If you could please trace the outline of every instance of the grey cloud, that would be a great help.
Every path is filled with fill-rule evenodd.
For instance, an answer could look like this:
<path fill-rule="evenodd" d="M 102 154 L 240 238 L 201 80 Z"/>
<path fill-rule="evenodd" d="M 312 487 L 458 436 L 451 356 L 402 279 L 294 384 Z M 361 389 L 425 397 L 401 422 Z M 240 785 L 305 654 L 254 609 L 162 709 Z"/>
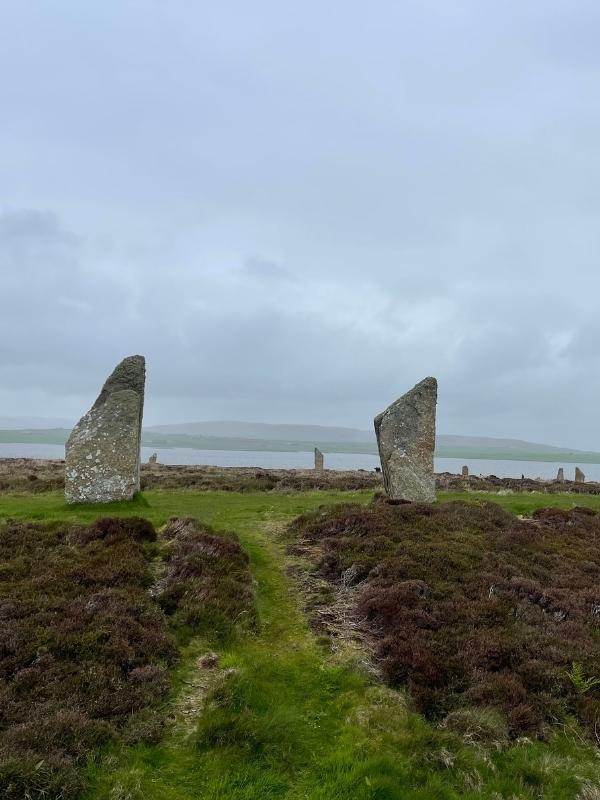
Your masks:
<path fill-rule="evenodd" d="M 295 282 L 295 278 L 290 272 L 271 260 L 256 256 L 246 259 L 244 266 L 245 271 L 249 276 L 254 277 L 260 280 L 290 281 Z"/>
<path fill-rule="evenodd" d="M 599 6 L 586 0 L 439 3 L 383 0 L 368 10 L 357 2 L 224 3 L 89 2 L 62 0 L 56 4 L 15 4 L 4 12 L 0 38 L 0 70 L 14 77 L 0 88 L 0 101 L 7 120 L 0 135 L 0 182 L 5 210 L 0 221 L 0 411 L 77 417 L 114 363 L 126 353 L 144 352 L 149 362 L 148 418 L 153 422 L 216 417 L 369 425 L 373 414 L 427 373 L 440 378 L 440 428 L 446 432 L 517 436 L 600 449 L 595 412 L 600 398 L 599 358 L 596 353 L 600 195 Z"/>

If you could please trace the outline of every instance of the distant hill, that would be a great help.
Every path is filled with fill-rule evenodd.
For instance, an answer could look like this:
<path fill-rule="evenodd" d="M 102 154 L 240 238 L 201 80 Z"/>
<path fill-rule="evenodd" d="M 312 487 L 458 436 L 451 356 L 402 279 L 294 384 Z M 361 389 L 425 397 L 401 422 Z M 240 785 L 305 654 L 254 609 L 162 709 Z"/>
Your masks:
<path fill-rule="evenodd" d="M 0 416 L 0 430 L 18 430 L 39 429 L 43 430 L 61 428 L 70 429 L 75 422 L 68 419 L 62 418 L 27 416 Z"/>
<path fill-rule="evenodd" d="M 142 444 L 155 448 L 188 448 L 202 450 L 292 452 L 310 452 L 316 445 L 325 453 L 378 454 L 374 432 L 352 428 L 294 424 L 285 425 L 231 421 L 216 421 L 154 426 L 143 429 Z M 566 463 L 600 463 L 600 453 L 583 451 L 514 439 L 440 434 L 436 442 L 436 456 L 468 460 L 473 459 L 537 461 L 560 461 Z M 32 425 L 25 429 L 5 428 L 0 430 L 0 443 L 25 444 L 64 444 L 70 432 L 70 427 L 37 428 Z"/>
<path fill-rule="evenodd" d="M 205 421 L 197 422 L 152 426 L 144 429 L 149 433 L 180 434 L 196 436 L 234 438 L 295 441 L 366 442 L 374 442 L 374 432 L 344 427 L 335 427 L 301 424 L 273 424 L 252 422 L 230 421 Z"/>
<path fill-rule="evenodd" d="M 442 434 L 436 437 L 437 448 L 473 448 L 499 450 L 510 452 L 520 452 L 553 453 L 557 454 L 564 453 L 582 454 L 587 452 L 570 448 L 563 448 L 550 445 L 529 442 L 523 440 L 473 436 L 462 436 Z"/>
<path fill-rule="evenodd" d="M 192 436 L 277 441 L 347 443 L 375 443 L 375 431 L 352 428 L 297 424 L 275 424 L 235 421 L 206 421 L 152 426 L 143 429 L 149 434 L 185 435 Z M 437 447 L 457 449 L 468 448 L 503 450 L 511 452 L 562 453 L 579 453 L 584 452 L 569 448 L 564 448 L 520 440 L 488 437 L 439 434 L 436 440 Z"/>

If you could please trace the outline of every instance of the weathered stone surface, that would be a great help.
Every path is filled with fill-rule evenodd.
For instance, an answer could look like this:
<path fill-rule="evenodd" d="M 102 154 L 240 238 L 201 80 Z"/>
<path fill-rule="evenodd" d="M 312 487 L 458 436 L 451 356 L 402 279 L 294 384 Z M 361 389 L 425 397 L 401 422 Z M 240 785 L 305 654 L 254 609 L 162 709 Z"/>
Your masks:
<path fill-rule="evenodd" d="M 434 462 L 436 406 L 437 400 L 437 382 L 435 378 L 427 377 L 375 418 L 374 422 L 383 474 L 385 490 L 390 498 L 403 500 L 433 502 L 435 498 Z"/>
<path fill-rule="evenodd" d="M 461 473 L 462 477 L 468 477 L 469 475 L 469 469 L 467 465 L 463 465 Z"/>
<path fill-rule="evenodd" d="M 556 481 L 559 482 L 563 483 L 564 481 L 564 470 L 562 467 L 558 469 Z"/>
<path fill-rule="evenodd" d="M 314 467 L 317 472 L 323 472 L 324 468 L 324 458 L 323 453 L 316 446 L 314 449 Z"/>
<path fill-rule="evenodd" d="M 145 383 L 145 358 L 137 355 L 126 358 L 117 366 L 104 385 L 100 394 L 92 407 L 75 426 L 66 444 L 65 469 L 65 495 L 67 503 L 100 503 L 131 499 L 139 489 L 140 447 Z"/>
<path fill-rule="evenodd" d="M 579 467 L 575 467 L 575 482 L 580 483 L 584 483 L 585 481 L 585 475 Z"/>

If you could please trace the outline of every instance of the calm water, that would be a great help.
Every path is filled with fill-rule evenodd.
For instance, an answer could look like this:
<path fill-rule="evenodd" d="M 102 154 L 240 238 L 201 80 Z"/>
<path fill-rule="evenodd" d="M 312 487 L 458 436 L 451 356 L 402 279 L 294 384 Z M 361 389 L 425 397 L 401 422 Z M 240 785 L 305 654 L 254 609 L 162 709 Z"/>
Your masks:
<path fill-rule="evenodd" d="M 186 448 L 156 449 L 159 462 L 167 464 L 199 464 L 221 466 L 243 466 L 269 468 L 313 468 L 313 453 L 293 452 L 270 452 L 207 450 L 197 450 Z M 563 465 L 566 479 L 574 479 L 575 464 L 566 464 L 558 462 L 547 462 L 471 459 L 435 458 L 435 468 L 437 472 L 459 473 L 463 464 L 467 464 L 472 475 L 495 475 L 499 477 L 513 477 L 548 478 L 555 477 L 559 467 Z M 65 457 L 63 445 L 41 444 L 0 444 L 0 457 L 22 457 L 60 459 Z M 342 470 L 361 469 L 370 470 L 379 465 L 379 459 L 376 455 L 358 454 L 325 454 L 325 468 Z M 588 480 L 600 481 L 600 464 L 580 464 Z M 142 447 L 142 460 L 147 461 L 154 448 Z"/>

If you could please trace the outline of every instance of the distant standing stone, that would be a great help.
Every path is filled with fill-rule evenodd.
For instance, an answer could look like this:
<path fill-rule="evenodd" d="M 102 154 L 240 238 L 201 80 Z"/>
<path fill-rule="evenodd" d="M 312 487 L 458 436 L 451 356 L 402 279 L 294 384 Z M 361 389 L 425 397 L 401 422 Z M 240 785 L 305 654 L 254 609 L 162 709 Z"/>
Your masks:
<path fill-rule="evenodd" d="M 323 453 L 318 449 L 320 448 L 314 447 L 314 467 L 315 471 L 319 472 L 323 472 L 324 468 L 324 458 Z"/>
<path fill-rule="evenodd" d="M 556 481 L 562 483 L 564 483 L 564 470 L 561 466 L 558 470 Z"/>
<path fill-rule="evenodd" d="M 462 468 L 462 473 L 461 471 L 462 477 L 469 477 L 469 469 L 467 465 L 464 465 Z"/>
<path fill-rule="evenodd" d="M 385 489 L 390 498 L 403 500 L 433 502 L 435 498 L 434 460 L 437 392 L 437 380 L 428 376 L 376 417 L 374 423 L 378 444 Z"/>
<path fill-rule="evenodd" d="M 124 359 L 115 369 L 106 382 L 93 406 L 74 428 L 66 444 L 65 469 L 65 496 L 68 503 L 101 503 L 131 499 L 139 489 L 140 448 L 145 384 L 145 360 L 142 356 L 136 355 Z"/>
<path fill-rule="evenodd" d="M 575 482 L 580 483 L 584 483 L 585 481 L 585 475 L 578 466 L 575 469 Z"/>
<path fill-rule="evenodd" d="M 157 462 L 157 454 L 155 451 L 149 458 L 149 459 L 148 463 L 152 464 L 156 464 Z"/>

